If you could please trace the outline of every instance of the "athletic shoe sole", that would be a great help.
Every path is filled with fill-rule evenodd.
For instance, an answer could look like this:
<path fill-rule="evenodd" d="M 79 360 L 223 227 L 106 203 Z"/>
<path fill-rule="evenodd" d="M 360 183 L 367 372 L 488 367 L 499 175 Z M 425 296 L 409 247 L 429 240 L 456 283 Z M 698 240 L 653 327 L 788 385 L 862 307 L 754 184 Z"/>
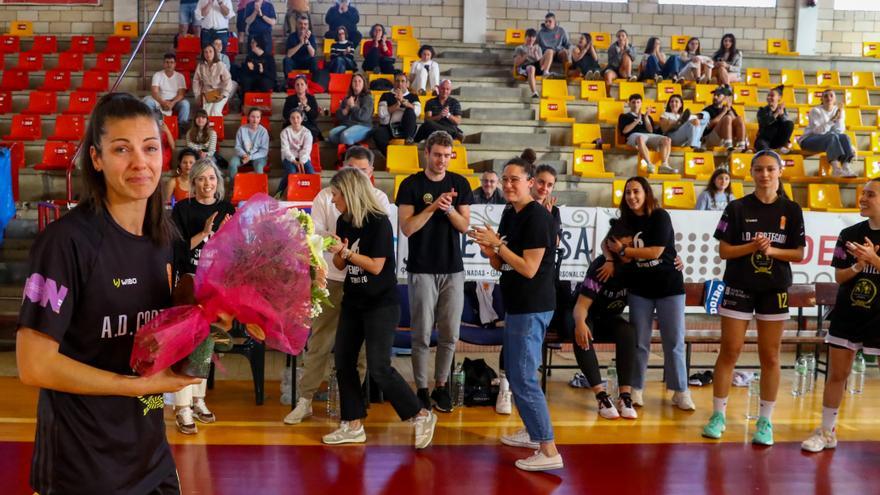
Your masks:
<path fill-rule="evenodd" d="M 366 443 L 366 437 L 365 432 L 357 437 L 345 439 L 330 441 L 322 438 L 322 442 L 327 445 L 336 445 L 356 443 Z"/>
<path fill-rule="evenodd" d="M 526 448 L 536 450 L 541 447 L 538 443 L 528 442 L 521 442 L 502 436 L 500 442 L 504 445 L 519 448 Z"/>

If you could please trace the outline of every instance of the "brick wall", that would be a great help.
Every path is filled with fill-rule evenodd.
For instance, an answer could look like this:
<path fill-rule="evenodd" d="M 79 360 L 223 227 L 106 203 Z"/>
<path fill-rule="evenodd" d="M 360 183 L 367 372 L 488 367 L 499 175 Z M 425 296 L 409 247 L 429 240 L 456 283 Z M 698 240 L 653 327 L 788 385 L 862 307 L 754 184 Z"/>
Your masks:
<path fill-rule="evenodd" d="M 880 12 L 844 11 L 836 11 L 832 8 L 833 0 L 820 0 L 818 28 L 819 32 L 816 49 L 818 53 L 852 55 L 861 55 L 862 41 L 880 41 Z M 870 2 L 876 0 L 864 0 Z"/>

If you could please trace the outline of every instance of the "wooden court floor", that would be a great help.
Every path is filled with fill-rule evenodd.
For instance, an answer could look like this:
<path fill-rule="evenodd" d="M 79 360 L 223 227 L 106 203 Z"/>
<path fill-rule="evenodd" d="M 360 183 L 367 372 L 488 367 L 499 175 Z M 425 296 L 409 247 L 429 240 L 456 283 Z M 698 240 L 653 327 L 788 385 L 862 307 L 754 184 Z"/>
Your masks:
<path fill-rule="evenodd" d="M 277 403 L 278 382 L 268 382 L 266 405 L 254 406 L 250 382 L 220 381 L 207 400 L 219 420 L 213 425 L 199 425 L 199 435 L 185 437 L 175 430 L 170 408 L 166 409 L 169 439 L 173 445 L 184 493 L 217 494 L 307 493 L 384 494 L 424 493 L 487 494 L 551 493 L 738 494 L 753 493 L 880 494 L 880 380 L 872 375 L 862 396 L 847 396 L 841 410 L 838 450 L 815 455 L 802 454 L 798 445 L 820 421 L 821 399 L 819 392 L 797 399 L 788 395 L 788 382 L 784 380 L 774 416 L 776 446 L 765 449 L 748 444 L 752 432 L 745 418 L 745 389 L 733 389 L 728 410 L 728 429 L 722 442 L 707 441 L 698 434 L 711 412 L 711 388 L 692 388 L 698 409 L 691 414 L 673 408 L 659 382 L 650 382 L 638 421 L 598 419 L 592 394 L 553 380 L 547 394 L 556 435 L 567 468 L 551 474 L 522 473 L 512 466 L 513 461 L 529 452 L 498 445 L 498 436 L 521 427 L 517 416 L 498 416 L 489 408 L 464 408 L 440 416 L 433 446 L 417 454 L 410 446 L 412 431 L 410 424 L 399 422 L 388 404 L 374 404 L 368 413 L 366 446 L 324 447 L 319 439 L 336 424 L 324 415 L 324 402 L 314 402 L 316 416 L 295 427 L 280 423 L 290 407 Z M 0 378 L 0 477 L 4 482 L 3 494 L 30 493 L 27 483 L 35 420 L 36 390 L 21 385 L 15 377 Z"/>

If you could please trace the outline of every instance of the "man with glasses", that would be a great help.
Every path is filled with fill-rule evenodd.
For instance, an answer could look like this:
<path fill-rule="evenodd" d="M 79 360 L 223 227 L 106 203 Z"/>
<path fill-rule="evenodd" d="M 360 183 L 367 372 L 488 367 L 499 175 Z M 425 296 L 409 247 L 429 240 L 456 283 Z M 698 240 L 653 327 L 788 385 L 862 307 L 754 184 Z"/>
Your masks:
<path fill-rule="evenodd" d="M 491 170 L 483 173 L 480 180 L 481 186 L 473 190 L 474 200 L 474 204 L 497 204 L 501 205 L 506 204 L 506 201 L 501 193 L 498 176 L 496 172 Z"/>

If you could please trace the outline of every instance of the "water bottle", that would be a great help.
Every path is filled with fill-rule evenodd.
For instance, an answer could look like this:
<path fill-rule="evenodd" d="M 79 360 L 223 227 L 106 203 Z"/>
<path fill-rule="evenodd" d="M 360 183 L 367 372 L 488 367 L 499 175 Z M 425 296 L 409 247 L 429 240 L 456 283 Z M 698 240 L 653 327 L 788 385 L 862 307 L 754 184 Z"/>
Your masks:
<path fill-rule="evenodd" d="M 615 359 L 612 359 L 611 363 L 607 370 L 607 376 L 606 391 L 610 397 L 618 397 L 619 393 L 618 384 L 618 378 Z"/>
<path fill-rule="evenodd" d="M 748 387 L 747 405 L 746 414 L 746 419 L 751 420 L 755 420 L 759 418 L 760 398 L 760 377 L 759 373 L 755 373 L 753 378 Z"/>
<path fill-rule="evenodd" d="M 864 356 L 860 350 L 856 355 L 853 363 L 851 372 L 848 383 L 848 390 L 850 394 L 861 394 L 863 390 L 865 375 L 866 365 Z"/>
<path fill-rule="evenodd" d="M 806 392 L 809 393 L 813 392 L 815 382 L 816 366 L 816 359 L 814 354 L 812 353 L 806 355 L 807 378 L 806 383 Z"/>
<path fill-rule="evenodd" d="M 326 405 L 327 411 L 327 416 L 331 418 L 337 418 L 339 415 L 339 389 L 337 380 L 335 366 L 331 370 L 330 376 L 328 382 L 328 396 Z"/>
<path fill-rule="evenodd" d="M 464 405 L 465 385 L 465 372 L 464 374 L 462 363 L 457 363 L 452 376 L 452 387 L 454 407 L 461 407 Z"/>
<path fill-rule="evenodd" d="M 795 397 L 802 397 L 806 391 L 807 369 L 806 359 L 802 356 L 797 358 L 795 368 L 795 372 L 792 383 L 792 395 Z"/>

